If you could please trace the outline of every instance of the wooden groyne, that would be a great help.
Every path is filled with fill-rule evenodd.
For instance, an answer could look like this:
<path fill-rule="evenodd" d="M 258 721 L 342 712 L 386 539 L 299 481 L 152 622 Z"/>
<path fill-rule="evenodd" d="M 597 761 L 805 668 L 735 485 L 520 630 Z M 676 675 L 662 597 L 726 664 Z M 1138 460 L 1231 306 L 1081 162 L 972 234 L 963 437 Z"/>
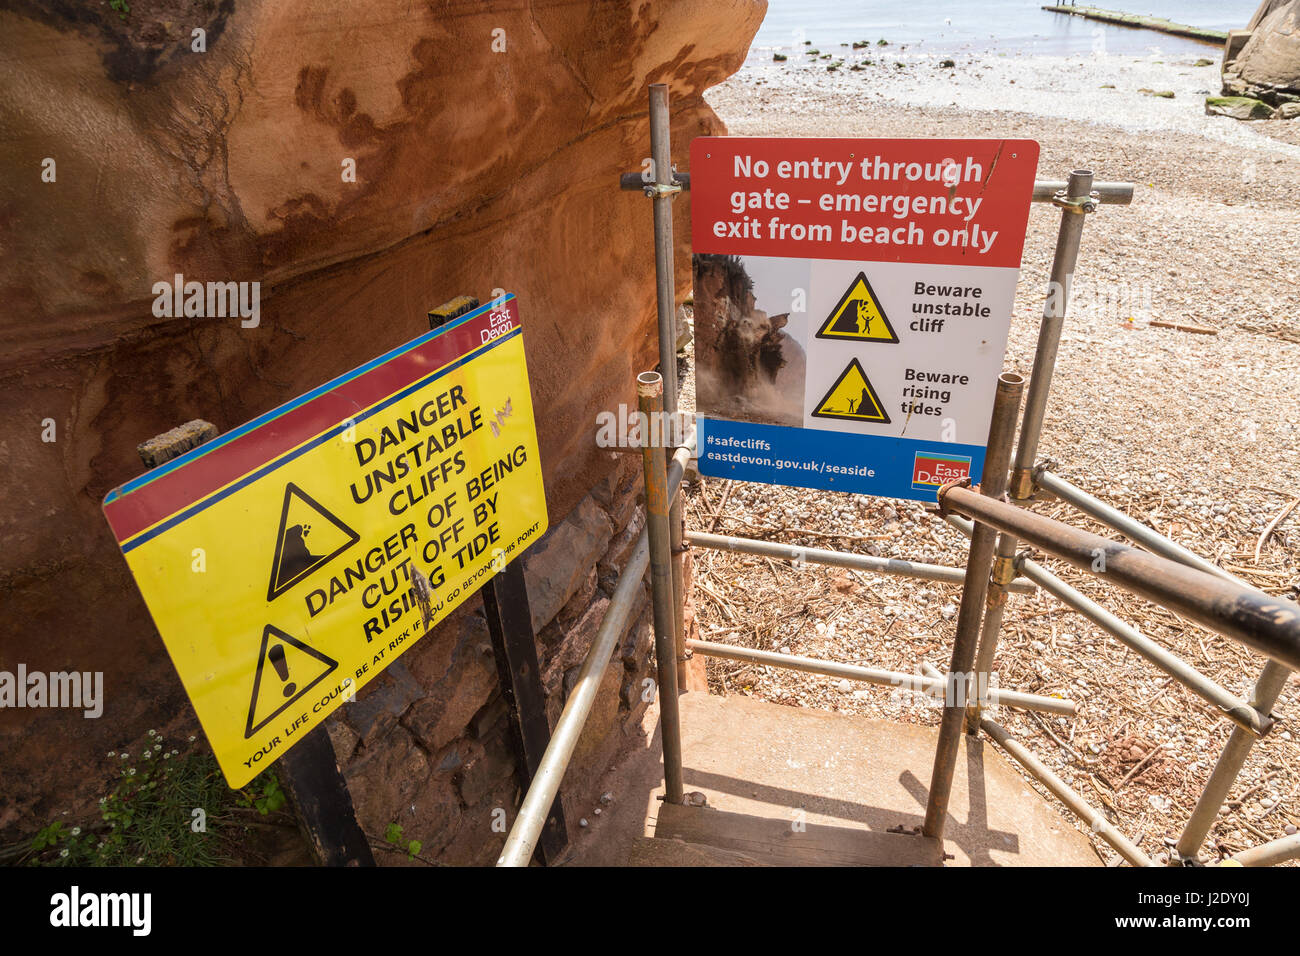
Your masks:
<path fill-rule="evenodd" d="M 1227 32 L 1196 27 L 1171 21 L 1164 18 L 1119 12 L 1088 6 L 1060 5 L 1045 5 L 1042 9 L 1051 12 L 1066 14 L 1128 27 L 1149 29 L 1209 43 L 1223 44 L 1227 38 Z"/>

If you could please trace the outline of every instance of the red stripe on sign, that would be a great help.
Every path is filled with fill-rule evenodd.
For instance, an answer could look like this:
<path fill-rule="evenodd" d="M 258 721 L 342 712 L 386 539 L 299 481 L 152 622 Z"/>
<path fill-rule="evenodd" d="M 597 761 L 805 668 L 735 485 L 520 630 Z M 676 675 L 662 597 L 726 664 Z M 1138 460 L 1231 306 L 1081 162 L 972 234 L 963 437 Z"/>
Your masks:
<path fill-rule="evenodd" d="M 373 405 L 484 344 L 483 332 L 490 327 L 491 311 L 481 315 L 357 375 L 358 369 L 341 376 L 336 387 L 299 405 L 299 399 L 281 406 L 285 411 L 247 433 L 105 504 L 104 511 L 119 544 L 130 538 Z M 509 310 L 512 324 L 520 324 L 514 298 L 501 307 Z"/>
<path fill-rule="evenodd" d="M 1032 140 L 890 139 L 700 137 L 693 140 L 690 152 L 692 236 L 693 252 L 792 258 L 1006 267 L 1020 266 L 1039 150 Z"/>

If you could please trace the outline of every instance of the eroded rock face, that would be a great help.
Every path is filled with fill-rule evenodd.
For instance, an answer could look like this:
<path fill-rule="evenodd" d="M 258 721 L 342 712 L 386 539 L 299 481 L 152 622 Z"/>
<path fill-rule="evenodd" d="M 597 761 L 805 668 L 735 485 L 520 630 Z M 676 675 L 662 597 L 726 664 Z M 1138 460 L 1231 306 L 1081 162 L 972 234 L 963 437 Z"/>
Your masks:
<path fill-rule="evenodd" d="M 643 196 L 617 191 L 617 176 L 647 155 L 646 84 L 671 83 L 674 151 L 684 162 L 691 137 L 723 131 L 701 93 L 738 68 L 766 7 L 763 0 L 668 0 L 506 3 L 381 0 L 342 7 L 330 0 L 137 0 L 123 21 L 105 4 L 16 0 L 0 13 L 0 325 L 0 462 L 7 482 L 0 522 L 0 590 L 6 621 L 0 668 L 103 670 L 107 703 L 98 722 L 57 711 L 0 711 L 0 743 L 7 769 L 0 790 L 0 833 L 12 833 L 95 796 L 104 755 L 189 708 L 98 508 L 106 491 L 141 472 L 137 443 L 197 417 L 227 430 L 423 331 L 425 310 L 460 293 L 517 292 L 520 298 L 551 515 L 566 516 L 614 464 L 594 443 L 596 411 L 635 403 L 634 374 L 656 364 L 651 209 Z M 178 274 L 191 281 L 260 282 L 259 325 L 244 329 L 239 319 L 155 316 L 153 286 Z M 687 203 L 677 203 L 678 287 L 689 287 Z"/>
<path fill-rule="evenodd" d="M 697 402 L 699 411 L 720 417 L 790 426 L 803 425 L 803 385 L 806 357 L 800 344 L 785 331 L 791 313 L 770 314 L 757 306 L 753 281 L 743 260 L 735 255 L 703 254 L 693 257 L 695 307 Z"/>

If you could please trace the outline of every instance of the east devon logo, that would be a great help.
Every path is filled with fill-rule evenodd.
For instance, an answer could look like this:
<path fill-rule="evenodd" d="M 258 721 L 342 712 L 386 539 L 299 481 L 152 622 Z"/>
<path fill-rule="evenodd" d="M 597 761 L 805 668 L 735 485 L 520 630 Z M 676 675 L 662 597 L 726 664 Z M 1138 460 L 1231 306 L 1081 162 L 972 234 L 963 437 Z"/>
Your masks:
<path fill-rule="evenodd" d="M 912 483 L 912 490 L 936 490 L 943 484 L 970 476 L 971 457 L 919 451 L 915 453 Z"/>

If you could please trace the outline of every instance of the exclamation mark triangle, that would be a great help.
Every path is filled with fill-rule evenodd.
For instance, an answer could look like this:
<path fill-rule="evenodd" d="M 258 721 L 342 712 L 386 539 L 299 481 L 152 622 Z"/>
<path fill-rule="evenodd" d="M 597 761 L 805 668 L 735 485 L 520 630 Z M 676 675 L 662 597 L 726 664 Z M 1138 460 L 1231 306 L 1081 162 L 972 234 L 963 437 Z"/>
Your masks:
<path fill-rule="evenodd" d="M 264 629 L 252 691 L 245 735 L 246 740 L 303 696 L 338 667 L 338 662 L 269 623 Z"/>

